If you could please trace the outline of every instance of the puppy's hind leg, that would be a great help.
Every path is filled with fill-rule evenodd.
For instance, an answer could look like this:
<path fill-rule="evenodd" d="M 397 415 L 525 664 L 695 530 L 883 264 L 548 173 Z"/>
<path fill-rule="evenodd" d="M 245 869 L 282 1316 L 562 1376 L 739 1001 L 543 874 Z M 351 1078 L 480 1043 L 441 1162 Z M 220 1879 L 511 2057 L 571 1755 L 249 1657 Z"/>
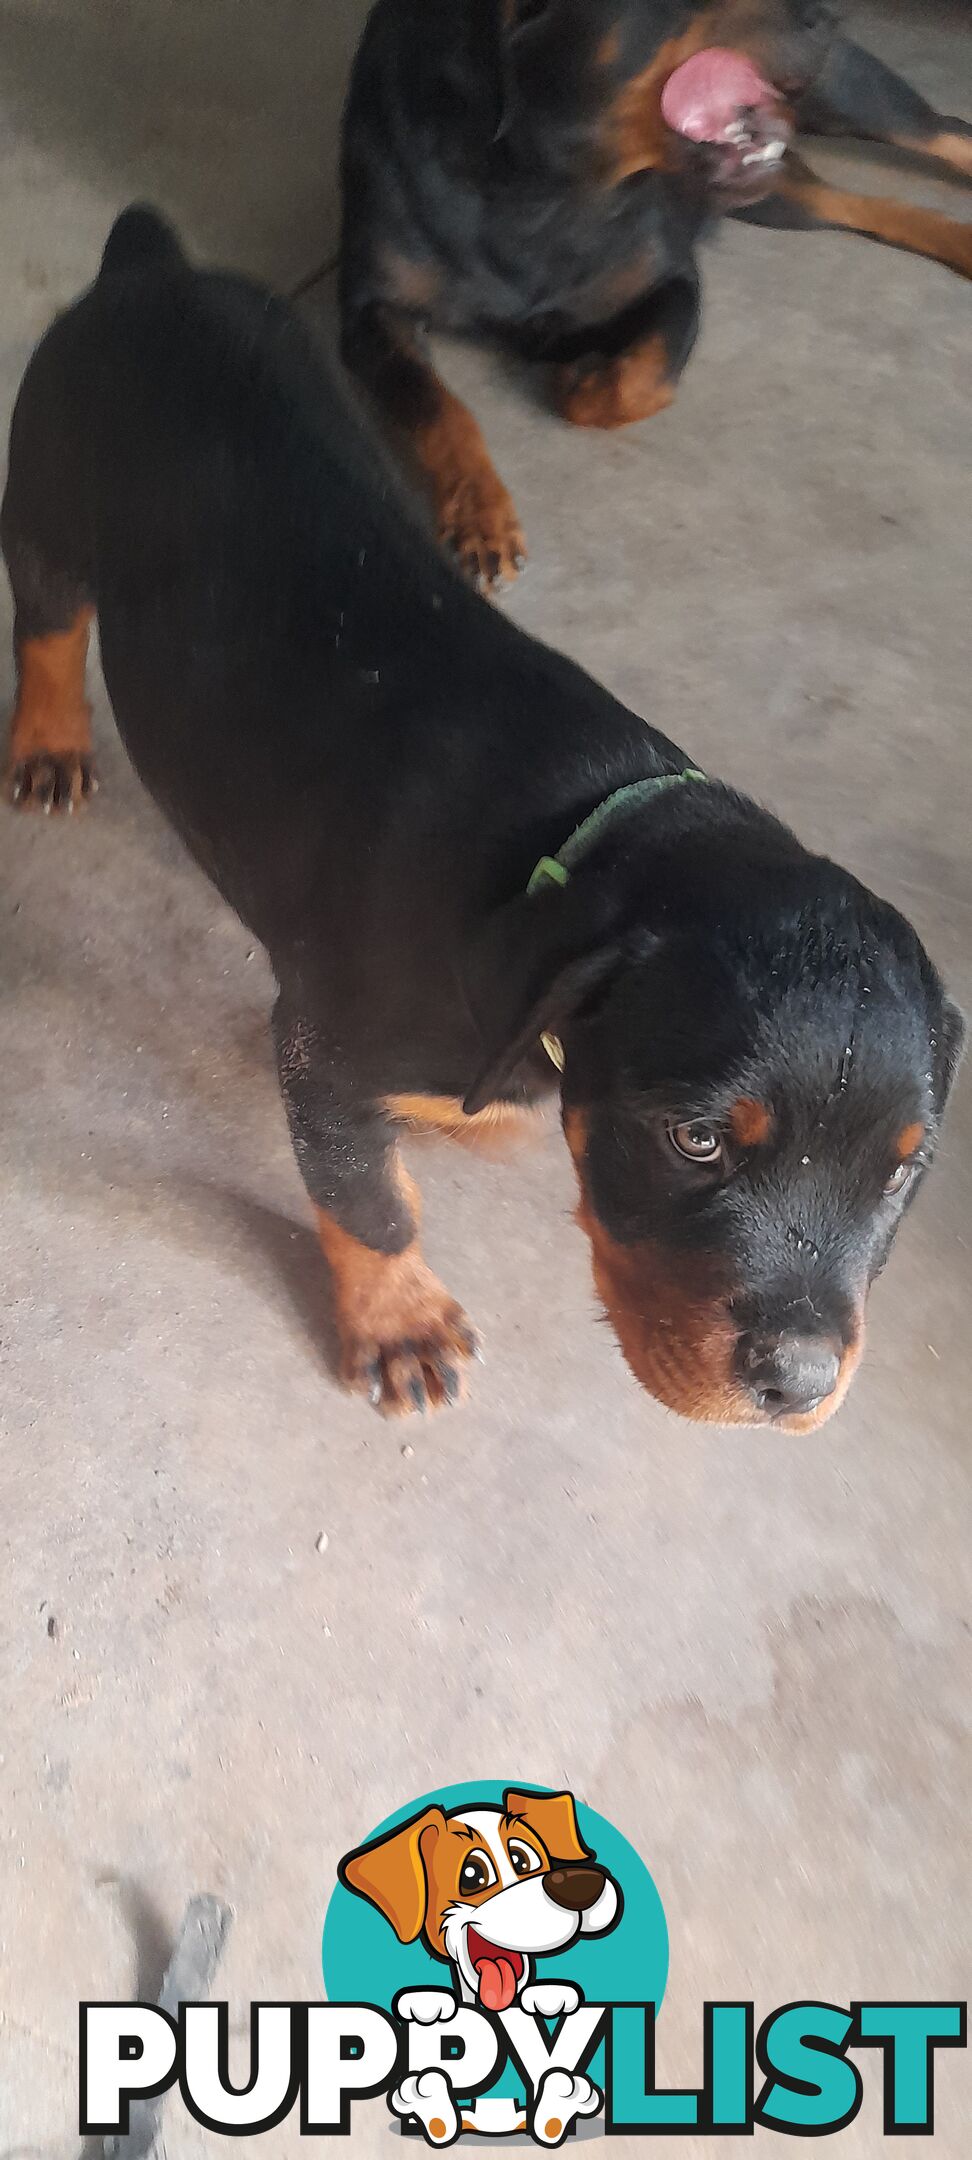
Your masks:
<path fill-rule="evenodd" d="M 818 80 L 796 108 L 799 127 L 826 134 L 841 134 L 882 142 L 936 159 L 966 179 L 972 179 L 972 122 L 940 115 L 903 79 L 869 53 L 848 39 L 834 38 Z"/>
<path fill-rule="evenodd" d="M 830 185 L 790 151 L 775 191 L 759 204 L 732 213 L 744 221 L 782 229 L 846 230 L 940 263 L 960 275 L 972 279 L 972 223 L 960 223 L 918 206 L 884 198 L 861 195 Z"/>
<path fill-rule="evenodd" d="M 4 780 L 10 800 L 19 808 L 70 812 L 81 806 L 95 789 L 89 704 L 85 694 L 85 666 L 94 599 L 84 539 L 82 443 L 60 438 L 56 416 L 64 410 L 61 386 L 54 381 L 53 346 L 66 322 L 55 328 L 32 362 L 17 404 L 11 434 L 9 475 L 0 518 L 0 538 L 13 594 L 17 687 Z"/>
<path fill-rule="evenodd" d="M 52 578 L 46 587 L 51 599 L 43 611 L 26 612 L 17 598 L 14 634 L 18 692 L 11 721 L 5 778 L 10 801 L 16 808 L 70 813 L 83 805 L 96 789 L 91 728 L 91 710 L 85 695 L 85 667 L 92 608 L 81 592 L 60 586 Z M 15 563 L 7 563 L 17 593 Z"/>

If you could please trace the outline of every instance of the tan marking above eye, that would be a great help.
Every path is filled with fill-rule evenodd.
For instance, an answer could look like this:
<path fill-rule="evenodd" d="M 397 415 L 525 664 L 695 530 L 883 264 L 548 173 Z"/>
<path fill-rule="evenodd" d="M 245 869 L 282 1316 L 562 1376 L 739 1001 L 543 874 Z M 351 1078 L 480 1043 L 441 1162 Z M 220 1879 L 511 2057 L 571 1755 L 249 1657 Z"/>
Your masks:
<path fill-rule="evenodd" d="M 771 1133 L 773 1124 L 773 1114 L 767 1105 L 752 1097 L 741 1097 L 732 1104 L 729 1113 L 729 1124 L 735 1139 L 740 1147 L 749 1148 L 764 1145 Z"/>
<path fill-rule="evenodd" d="M 894 1152 L 900 1165 L 904 1163 L 915 1154 L 925 1138 L 925 1127 L 920 1121 L 914 1121 L 901 1129 L 894 1142 Z"/>

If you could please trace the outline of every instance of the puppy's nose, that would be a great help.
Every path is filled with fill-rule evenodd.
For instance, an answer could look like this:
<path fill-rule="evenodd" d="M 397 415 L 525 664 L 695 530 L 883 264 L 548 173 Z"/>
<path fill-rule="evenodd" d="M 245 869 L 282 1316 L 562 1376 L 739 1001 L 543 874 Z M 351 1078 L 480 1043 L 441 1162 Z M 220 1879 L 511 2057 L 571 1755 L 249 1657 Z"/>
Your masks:
<path fill-rule="evenodd" d="M 789 1332 L 776 1335 L 743 1337 L 739 1350 L 739 1371 L 760 1413 L 774 1420 L 812 1412 L 833 1393 L 840 1375 L 840 1356 L 831 1340 Z"/>
<path fill-rule="evenodd" d="M 605 1879 L 604 1872 L 595 1866 L 570 1866 L 550 1869 L 543 1878 L 544 1890 L 554 1903 L 569 1911 L 584 1912 L 595 1904 L 604 1887 Z"/>

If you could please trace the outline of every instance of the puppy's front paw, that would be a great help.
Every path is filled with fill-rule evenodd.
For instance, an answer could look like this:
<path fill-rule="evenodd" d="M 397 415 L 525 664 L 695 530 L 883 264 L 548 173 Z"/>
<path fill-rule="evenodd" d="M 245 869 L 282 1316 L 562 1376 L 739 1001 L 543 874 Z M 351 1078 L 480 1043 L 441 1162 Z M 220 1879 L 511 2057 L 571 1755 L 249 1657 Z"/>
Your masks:
<path fill-rule="evenodd" d="M 447 1990 L 429 1987 L 403 1991 L 395 2000 L 395 2014 L 404 2021 L 426 2025 L 453 2020 L 457 2009 L 457 1999 Z"/>
<path fill-rule="evenodd" d="M 515 580 L 527 560 L 526 542 L 512 497 L 489 465 L 437 475 L 436 491 L 440 541 L 455 554 L 466 577 L 485 594 Z"/>
<path fill-rule="evenodd" d="M 536 2141 L 549 2148 L 559 2146 L 564 2140 L 573 2121 L 578 2117 L 588 2117 L 596 2114 L 602 2103 L 602 2093 L 584 2074 L 574 2074 L 562 2069 L 551 2069 L 544 2075 L 537 2092 L 531 2131 Z"/>
<path fill-rule="evenodd" d="M 23 810 L 70 814 L 84 805 L 98 789 L 92 755 L 71 751 L 56 753 L 36 751 L 29 755 L 12 761 L 7 776 L 7 796 L 14 807 Z"/>
<path fill-rule="evenodd" d="M 532 1983 L 523 1989 L 520 1996 L 520 2006 L 530 2014 L 551 2018 L 572 2014 L 579 2006 L 583 1999 L 581 1991 L 569 1982 L 558 1981 Z"/>
<path fill-rule="evenodd" d="M 455 1404 L 465 1396 L 469 1361 L 481 1355 L 478 1335 L 460 1305 L 451 1297 L 420 1258 L 407 1254 L 387 1263 L 374 1280 L 367 1298 L 337 1312 L 341 1341 L 341 1377 L 348 1388 L 363 1395 L 386 1417 L 421 1414 Z"/>
<path fill-rule="evenodd" d="M 449 2081 L 441 2071 L 430 2069 L 406 2077 L 390 2097 L 390 2104 L 395 2113 L 403 2117 L 413 2117 L 418 2120 L 428 2143 L 439 2148 L 452 2144 L 459 2134 L 460 2124 Z"/>

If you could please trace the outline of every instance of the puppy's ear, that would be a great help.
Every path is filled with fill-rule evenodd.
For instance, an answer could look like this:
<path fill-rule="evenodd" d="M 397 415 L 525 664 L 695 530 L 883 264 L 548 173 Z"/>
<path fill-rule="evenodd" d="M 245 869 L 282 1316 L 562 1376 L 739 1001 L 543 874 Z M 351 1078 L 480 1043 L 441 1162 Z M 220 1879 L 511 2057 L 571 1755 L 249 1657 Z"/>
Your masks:
<path fill-rule="evenodd" d="M 933 1034 L 933 1064 L 936 1113 L 941 1116 L 951 1090 L 966 1043 L 967 1030 L 965 1018 L 960 1010 L 947 996 L 943 996 L 942 1011 Z"/>
<path fill-rule="evenodd" d="M 535 27 L 540 27 L 556 14 L 561 0 L 493 0 L 496 16 L 496 31 L 498 42 L 500 88 L 500 103 L 495 138 L 498 142 L 515 121 L 519 102 L 516 48 L 521 36 Z"/>
<path fill-rule="evenodd" d="M 574 1799 L 572 1793 L 540 1794 L 509 1789 L 504 1793 L 504 1808 L 507 1814 L 521 1818 L 540 1840 L 552 1860 L 564 1862 L 581 1862 L 590 1857 L 590 1850 L 584 1844 L 580 1836 Z"/>
<path fill-rule="evenodd" d="M 622 963 L 618 897 L 592 879 L 577 874 L 565 889 L 550 888 L 511 902 L 492 919 L 470 958 L 466 982 L 467 998 L 485 1044 L 482 1067 L 462 1106 L 469 1116 L 498 1097 L 516 1069 L 545 1032 L 557 1032 Z"/>
<path fill-rule="evenodd" d="M 446 1826 L 446 1818 L 440 1806 L 431 1806 L 415 1817 L 341 1859 L 338 1869 L 339 1878 L 346 1887 L 374 1905 L 393 1928 L 401 1943 L 416 1941 L 425 1926 L 428 1908 L 427 1865 L 439 1836 Z"/>

